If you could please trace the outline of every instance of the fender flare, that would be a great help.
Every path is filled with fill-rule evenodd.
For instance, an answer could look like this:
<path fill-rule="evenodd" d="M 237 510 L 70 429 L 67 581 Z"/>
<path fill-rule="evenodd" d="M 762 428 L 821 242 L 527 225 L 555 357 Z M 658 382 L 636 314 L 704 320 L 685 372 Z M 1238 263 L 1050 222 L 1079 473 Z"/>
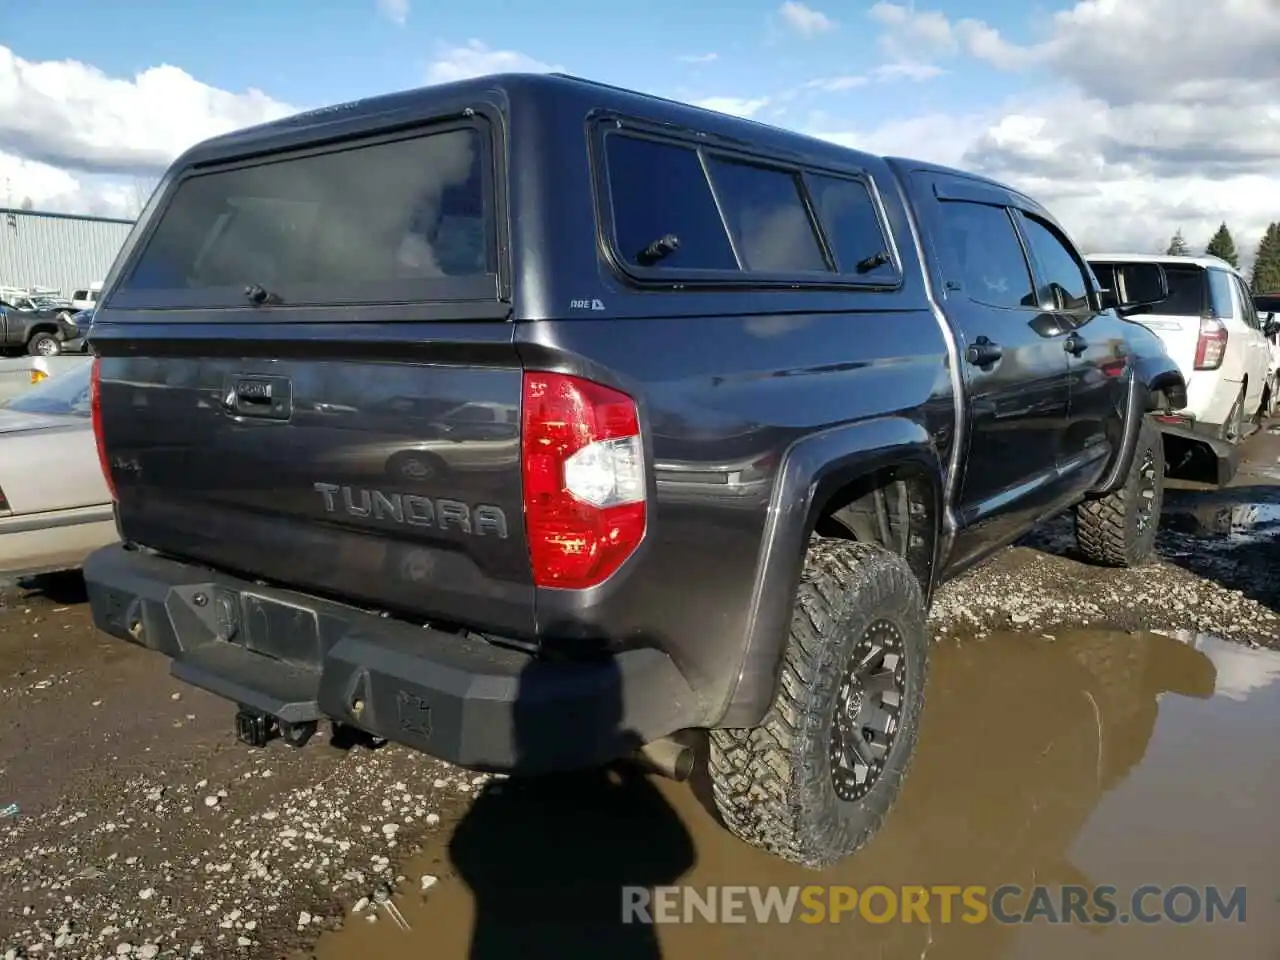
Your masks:
<path fill-rule="evenodd" d="M 919 468 L 929 480 L 933 492 L 935 529 L 933 567 L 937 567 L 936 552 L 941 542 L 943 467 L 932 437 L 923 425 L 901 416 L 888 416 L 835 427 L 797 439 L 785 452 L 771 498 L 761 546 L 740 662 L 732 673 L 722 707 L 711 725 L 736 728 L 758 726 L 774 699 L 787 638 L 795 591 L 803 567 L 806 545 L 821 510 L 831 496 L 851 482 L 886 468 L 909 466 Z"/>
<path fill-rule="evenodd" d="M 1154 357 L 1149 356 L 1135 359 L 1130 369 L 1123 430 L 1118 448 L 1109 466 L 1099 481 L 1087 494 L 1091 497 L 1101 497 L 1113 492 L 1123 485 L 1136 452 L 1138 432 L 1146 415 L 1154 409 L 1154 398 L 1157 391 L 1164 391 L 1172 409 L 1183 409 L 1188 401 L 1186 383 L 1180 369 L 1172 359 L 1166 356 Z"/>

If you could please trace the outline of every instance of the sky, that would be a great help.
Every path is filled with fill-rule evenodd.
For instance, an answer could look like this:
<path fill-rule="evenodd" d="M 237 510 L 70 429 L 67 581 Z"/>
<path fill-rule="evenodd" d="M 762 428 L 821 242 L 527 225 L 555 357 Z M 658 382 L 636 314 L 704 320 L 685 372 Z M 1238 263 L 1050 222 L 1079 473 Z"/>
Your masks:
<path fill-rule="evenodd" d="M 303 110 L 459 78 L 510 70 L 561 71 L 738 114 L 868 151 L 939 162 L 995 177 L 1027 192 L 1051 210 L 1085 250 L 1162 251 L 1179 228 L 1196 254 L 1225 220 L 1247 264 L 1268 221 L 1280 220 L 1280 0 L 1081 0 L 1075 3 L 936 0 L 700 0 L 646 0 L 636 3 L 560 0 L 523 7 L 491 0 L 428 4 L 422 0 L 122 0 L 44 0 L 37 4 L 0 0 L 0 205 L 105 215 L 133 215 L 166 165 L 182 150 L 205 137 Z"/>

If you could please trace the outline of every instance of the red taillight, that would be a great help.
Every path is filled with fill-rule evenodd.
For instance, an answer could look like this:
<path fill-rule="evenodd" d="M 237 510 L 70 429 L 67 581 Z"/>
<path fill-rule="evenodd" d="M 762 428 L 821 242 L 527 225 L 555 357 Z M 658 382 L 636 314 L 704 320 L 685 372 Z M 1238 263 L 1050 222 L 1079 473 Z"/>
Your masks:
<path fill-rule="evenodd" d="M 644 457 L 637 406 L 630 396 L 592 381 L 556 373 L 526 372 L 523 379 L 522 435 L 521 440 L 524 510 L 534 582 L 537 586 L 582 589 L 602 583 L 620 567 L 642 542 L 647 523 Z"/>
<path fill-rule="evenodd" d="M 91 420 L 101 469 L 112 500 L 117 500 L 116 492 L 105 447 L 102 424 L 100 374 L 100 358 L 95 356 L 91 362 L 90 394 Z"/>
<path fill-rule="evenodd" d="M 1224 358 L 1228 337 L 1228 332 L 1224 324 L 1217 318 L 1209 315 L 1203 315 L 1200 321 L 1200 328 L 1195 353 L 1194 370 L 1212 370 L 1220 367 Z"/>

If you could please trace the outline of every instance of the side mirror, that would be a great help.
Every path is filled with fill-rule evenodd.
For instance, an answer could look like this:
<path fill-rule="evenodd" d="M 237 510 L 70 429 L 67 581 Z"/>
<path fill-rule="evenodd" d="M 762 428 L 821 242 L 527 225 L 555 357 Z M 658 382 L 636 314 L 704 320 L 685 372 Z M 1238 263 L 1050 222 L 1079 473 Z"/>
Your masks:
<path fill-rule="evenodd" d="M 1158 263 L 1127 263 L 1114 265 L 1115 289 L 1100 292 L 1103 309 L 1112 308 L 1122 310 L 1159 303 L 1169 296 L 1168 278 L 1163 266 Z"/>

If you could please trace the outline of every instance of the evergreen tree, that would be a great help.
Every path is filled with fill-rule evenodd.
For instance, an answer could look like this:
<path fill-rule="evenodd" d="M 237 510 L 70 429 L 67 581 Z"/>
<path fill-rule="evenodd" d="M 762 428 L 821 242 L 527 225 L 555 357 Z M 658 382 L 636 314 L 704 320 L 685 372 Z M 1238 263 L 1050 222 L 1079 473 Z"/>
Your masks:
<path fill-rule="evenodd" d="M 1280 222 L 1273 222 L 1268 226 L 1258 247 L 1253 268 L 1251 286 L 1254 294 L 1280 292 Z"/>
<path fill-rule="evenodd" d="M 1190 251 L 1180 227 L 1170 240 L 1166 253 L 1167 255 L 1176 256 L 1190 256 Z"/>
<path fill-rule="evenodd" d="M 1238 266 L 1238 256 L 1234 241 L 1224 221 L 1206 247 L 1206 255 L 1215 256 L 1234 266 Z"/>

